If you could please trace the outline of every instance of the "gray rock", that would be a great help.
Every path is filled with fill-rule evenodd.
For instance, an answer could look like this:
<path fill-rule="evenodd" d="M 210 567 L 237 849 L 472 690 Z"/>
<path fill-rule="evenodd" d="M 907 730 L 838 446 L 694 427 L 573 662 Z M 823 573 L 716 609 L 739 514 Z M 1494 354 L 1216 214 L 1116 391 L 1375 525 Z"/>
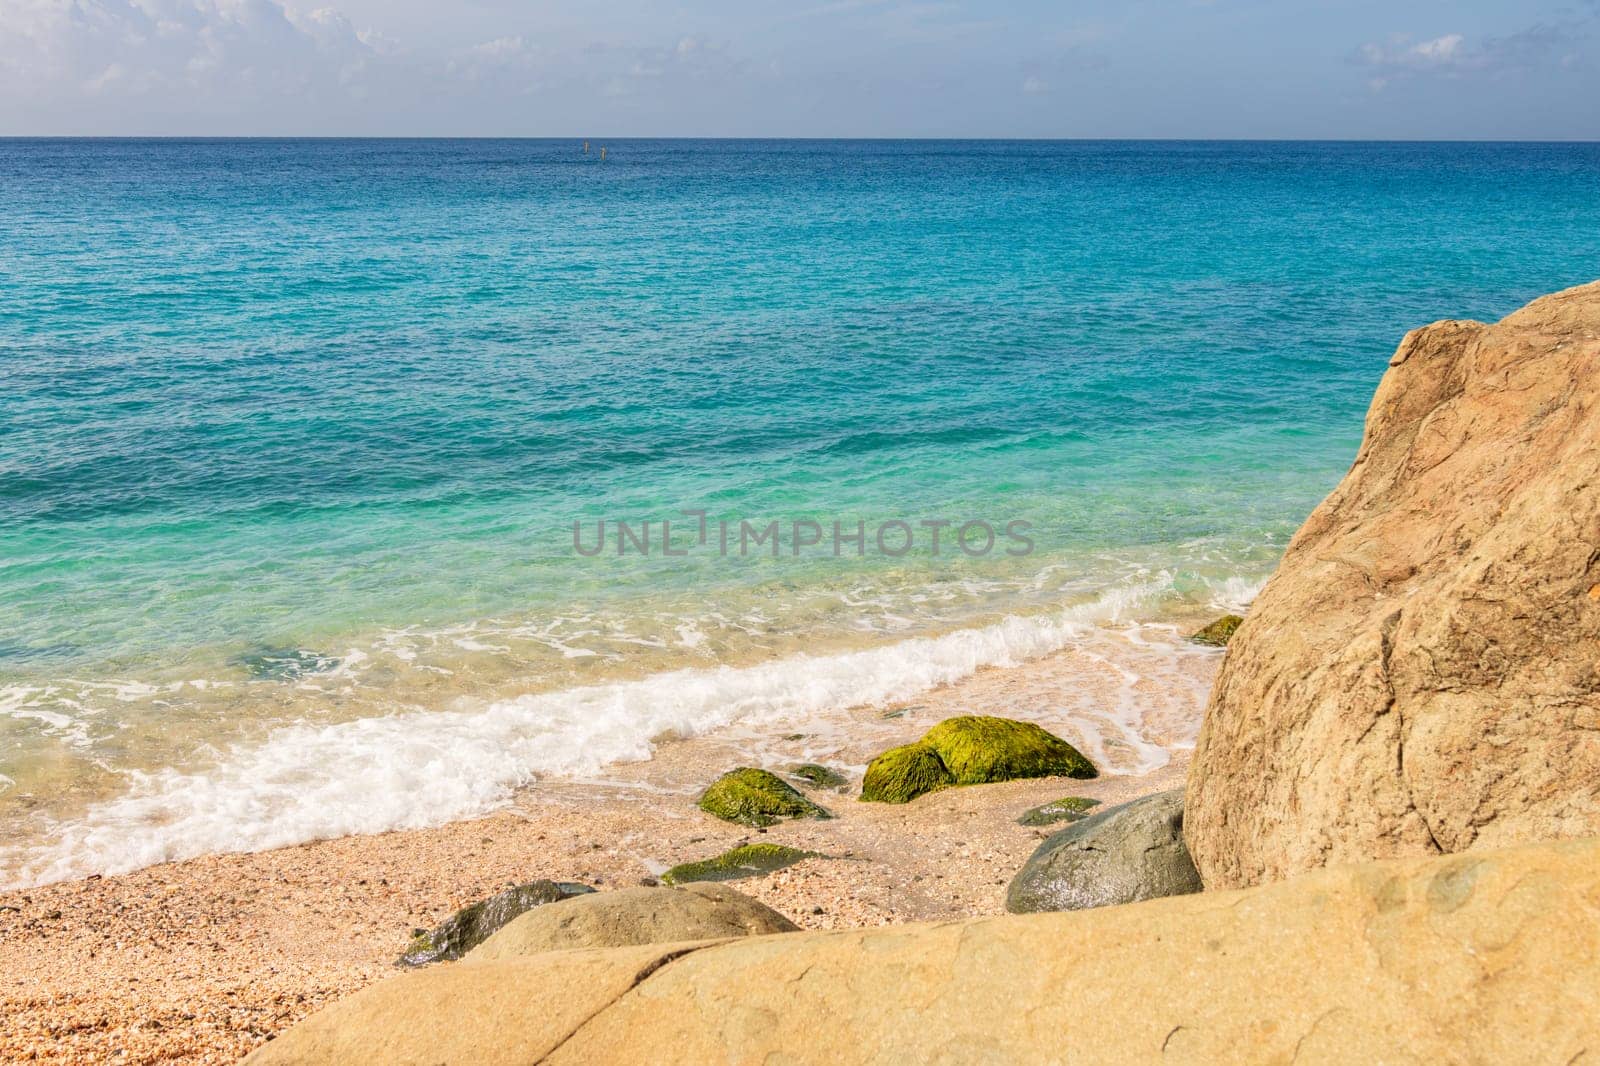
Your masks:
<path fill-rule="evenodd" d="M 1045 840 L 1009 885 L 1006 910 L 1016 913 L 1086 909 L 1201 891 L 1201 881 L 1183 840 L 1183 790 L 1175 790 L 1134 800 L 1079 821 Z"/>
<path fill-rule="evenodd" d="M 459 959 L 515 918 L 535 907 L 594 892 L 592 888 L 582 884 L 541 880 L 517 886 L 463 908 L 432 930 L 418 930 L 404 953 L 397 961 L 397 965 L 411 967 L 423 966 L 435 962 Z"/>

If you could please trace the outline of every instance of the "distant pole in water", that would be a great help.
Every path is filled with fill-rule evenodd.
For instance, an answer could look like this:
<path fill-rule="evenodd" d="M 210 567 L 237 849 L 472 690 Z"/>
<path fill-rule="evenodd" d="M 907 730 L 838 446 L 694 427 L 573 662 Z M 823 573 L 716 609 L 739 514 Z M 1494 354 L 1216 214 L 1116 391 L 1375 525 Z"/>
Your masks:
<path fill-rule="evenodd" d="M 583 143 L 583 153 L 587 156 L 590 152 L 590 143 L 587 139 Z"/>
<path fill-rule="evenodd" d="M 607 148 L 603 145 L 600 150 L 600 158 L 602 162 L 606 159 Z"/>

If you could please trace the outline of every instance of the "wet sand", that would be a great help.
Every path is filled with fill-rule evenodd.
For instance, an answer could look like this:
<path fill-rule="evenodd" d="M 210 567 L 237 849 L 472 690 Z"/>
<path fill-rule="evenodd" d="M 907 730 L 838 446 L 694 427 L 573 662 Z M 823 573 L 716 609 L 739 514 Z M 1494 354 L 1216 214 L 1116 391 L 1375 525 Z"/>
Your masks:
<path fill-rule="evenodd" d="M 393 962 L 412 932 L 511 884 L 542 878 L 583 881 L 602 889 L 633 886 L 678 862 L 704 858 L 751 839 L 784 843 L 825 854 L 774 874 L 737 881 L 735 887 L 772 905 L 808 929 L 999 914 L 1008 880 L 1047 832 L 1014 821 L 1027 808 L 1070 794 L 1114 802 L 1181 785 L 1186 753 L 1217 658 L 1185 654 L 1174 676 L 1136 678 L 1122 665 L 1071 651 L 1017 668 L 988 670 L 899 707 L 856 710 L 821 734 L 761 741 L 767 766 L 808 759 L 844 768 L 853 779 L 845 791 L 810 790 L 836 819 L 786 823 L 764 832 L 722 823 L 694 808 L 697 791 L 751 750 L 751 739 L 735 734 L 662 744 L 651 761 L 617 769 L 604 783 L 550 782 L 525 790 L 513 808 L 485 818 L 435 828 L 329 840 L 255 854 L 209 856 L 134 872 L 0 894 L 0 1062 L 230 1062 L 325 1003 L 393 973 Z M 957 713 L 1003 713 L 1037 720 L 1101 753 L 1101 762 L 1134 770 L 1172 754 L 1161 768 L 1083 782 L 1051 779 L 945 790 L 900 807 L 858 803 L 859 770 L 875 751 L 919 735 L 933 722 Z M 1068 718 L 1092 699 L 1138 701 L 1149 708 L 1126 738 L 1104 729 L 1086 737 Z"/>

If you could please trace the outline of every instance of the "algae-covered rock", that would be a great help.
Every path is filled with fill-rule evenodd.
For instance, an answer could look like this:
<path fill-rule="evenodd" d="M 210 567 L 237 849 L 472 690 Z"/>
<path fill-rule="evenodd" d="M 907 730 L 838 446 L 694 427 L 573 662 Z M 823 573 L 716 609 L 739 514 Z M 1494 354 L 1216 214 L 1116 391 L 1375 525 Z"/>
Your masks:
<path fill-rule="evenodd" d="M 677 865 L 666 871 L 660 879 L 666 885 L 684 884 L 690 882 L 723 881 L 758 875 L 785 868 L 807 858 L 816 857 L 818 853 L 770 843 L 741 845 L 713 858 Z"/>
<path fill-rule="evenodd" d="M 692 883 L 680 888 L 633 888 L 589 894 L 532 910 L 517 917 L 467 956 L 472 963 L 540 954 L 549 951 L 713 940 L 797 931 L 797 926 L 777 911 L 720 883 Z"/>
<path fill-rule="evenodd" d="M 1228 644 L 1235 631 L 1244 620 L 1241 616 L 1229 614 L 1217 619 L 1194 634 L 1190 638 L 1191 642 L 1209 646 L 1222 647 Z"/>
<path fill-rule="evenodd" d="M 1006 909 L 1015 913 L 1088 909 L 1201 891 L 1201 881 L 1183 841 L 1183 793 L 1181 789 L 1148 796 L 1102 811 L 1054 834 L 1042 843 L 1009 885 Z"/>
<path fill-rule="evenodd" d="M 1089 816 L 1088 812 L 1101 801 L 1082 797 L 1066 797 L 1035 807 L 1025 812 L 1016 821 L 1021 825 L 1035 827 L 1048 825 L 1063 821 L 1079 821 Z"/>
<path fill-rule="evenodd" d="M 790 775 L 806 782 L 812 787 L 823 788 L 839 788 L 847 784 L 848 780 L 844 775 L 829 767 L 813 763 L 795 765 L 789 770 Z"/>
<path fill-rule="evenodd" d="M 886 750 L 870 763 L 864 775 L 861 800 L 871 802 L 906 803 L 920 795 L 954 785 L 955 781 L 936 751 L 926 743 L 919 742 Z"/>
<path fill-rule="evenodd" d="M 751 768 L 738 768 L 725 774 L 712 784 L 700 798 L 697 804 L 702 810 L 724 820 L 760 828 L 773 825 L 782 819 L 806 817 L 829 818 L 830 814 L 770 771 Z"/>
<path fill-rule="evenodd" d="M 961 716 L 938 723 L 918 742 L 888 750 L 872 761 L 865 774 L 861 799 L 867 801 L 903 803 L 939 788 L 1050 776 L 1089 778 L 1098 776 L 1093 764 L 1072 746 L 1035 724 L 990 716 Z"/>
<path fill-rule="evenodd" d="M 417 933 L 396 964 L 414 967 L 436 962 L 458 959 L 516 917 L 535 907 L 595 892 L 592 888 L 581 884 L 540 880 L 517 886 L 462 909 L 432 930 Z"/>
<path fill-rule="evenodd" d="M 1068 743 L 1033 723 L 990 716 L 962 716 L 941 721 L 926 734 L 923 741 L 936 751 L 957 784 L 964 785 L 1050 776 L 1091 778 L 1098 774 L 1091 762 Z"/>

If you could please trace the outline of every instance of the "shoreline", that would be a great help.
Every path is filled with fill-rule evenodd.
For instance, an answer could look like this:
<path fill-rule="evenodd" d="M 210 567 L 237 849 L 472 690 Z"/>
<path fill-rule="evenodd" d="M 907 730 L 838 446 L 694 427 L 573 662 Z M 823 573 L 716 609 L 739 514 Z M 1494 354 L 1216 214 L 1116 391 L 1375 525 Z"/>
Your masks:
<path fill-rule="evenodd" d="M 890 716 L 938 720 L 947 687 L 982 693 L 978 679 L 991 670 L 1048 673 L 1057 683 L 1014 686 L 993 712 L 1012 716 L 1019 697 L 1046 728 L 1057 729 L 1095 762 L 1126 774 L 1159 766 L 1168 748 L 1191 742 L 1198 719 L 1182 721 L 1207 682 L 1192 671 L 1198 652 L 1182 638 L 1214 616 L 1193 610 L 1126 619 L 1120 598 L 1105 596 L 1049 614 L 1008 616 L 990 624 L 839 651 L 792 645 L 782 654 L 745 665 L 714 665 L 550 691 L 525 689 L 459 701 L 443 689 L 420 705 L 402 704 L 351 719 L 327 718 L 321 701 L 340 706 L 349 693 L 301 684 L 295 697 L 303 718 L 285 722 L 247 744 L 219 749 L 192 729 L 215 718 L 173 713 L 177 726 L 166 742 L 217 754 L 199 766 L 122 770 L 97 762 L 103 786 L 41 781 L 8 797 L 14 814 L 0 838 L 0 891 L 227 852 L 265 850 L 315 840 L 435 826 L 514 808 L 528 781 L 562 780 L 686 790 L 702 788 L 710 777 L 666 770 L 681 738 L 720 752 L 734 765 L 838 759 L 857 770 L 906 732 Z M 62 769 L 59 758 L 39 765 Z M 234 714 L 224 702 L 214 713 Z"/>
<path fill-rule="evenodd" d="M 856 927 L 1001 913 L 1007 878 L 1050 831 L 1015 824 L 1023 810 L 1071 794 L 1115 802 L 1181 785 L 1188 760 L 1185 737 L 1197 722 L 1220 655 L 1184 655 L 1185 683 L 1154 677 L 1135 682 L 1083 649 L 1068 649 L 1015 667 L 989 667 L 904 703 L 849 711 L 826 736 L 792 735 L 793 761 L 808 759 L 849 769 L 849 790 L 808 793 L 836 815 L 835 820 L 788 822 L 764 831 L 721 822 L 693 807 L 697 792 L 747 749 L 738 732 L 660 743 L 653 759 L 613 769 L 606 783 L 542 782 L 522 791 L 512 807 L 491 815 L 436 827 L 330 839 L 265 851 L 205 856 L 124 873 L 0 893 L 0 1060 L 226 1063 L 334 999 L 390 974 L 414 927 L 430 927 L 459 908 L 513 884 L 541 878 L 584 881 L 602 890 L 635 885 L 677 862 L 706 858 L 748 840 L 779 842 L 825 854 L 784 870 L 735 882 L 735 888 L 773 906 L 806 929 Z M 900 807 L 859 803 L 859 768 L 878 750 L 918 735 L 935 721 L 961 713 L 1003 713 L 1037 720 L 1077 743 L 1063 699 L 1112 700 L 1127 695 L 1146 701 L 1137 738 L 1102 746 L 1102 755 L 1137 754 L 1137 742 L 1166 744 L 1169 762 L 1142 775 L 1107 773 L 1092 781 L 1048 779 L 949 789 Z"/>

